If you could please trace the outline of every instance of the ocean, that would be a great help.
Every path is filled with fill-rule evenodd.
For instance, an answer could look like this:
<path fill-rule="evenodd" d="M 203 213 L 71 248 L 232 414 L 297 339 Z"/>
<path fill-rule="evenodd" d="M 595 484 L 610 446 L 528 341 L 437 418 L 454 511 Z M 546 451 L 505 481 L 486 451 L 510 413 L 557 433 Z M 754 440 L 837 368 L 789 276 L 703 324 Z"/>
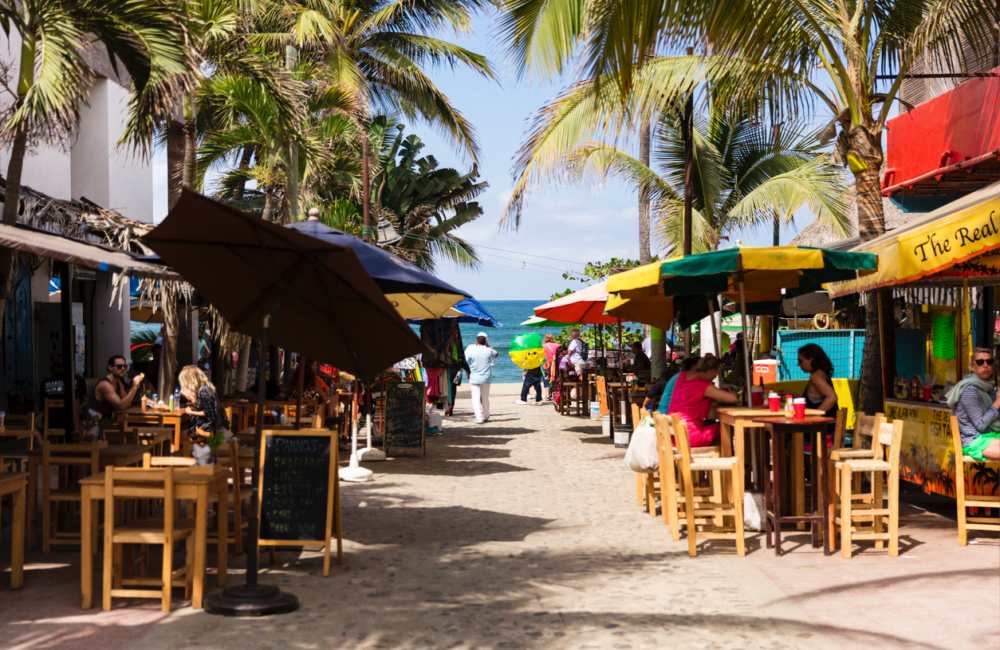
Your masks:
<path fill-rule="evenodd" d="M 562 328 L 539 328 L 523 327 L 519 324 L 534 315 L 533 307 L 545 303 L 548 299 L 509 301 L 479 301 L 502 325 L 498 328 L 486 328 L 472 324 L 464 324 L 460 326 L 464 346 L 474 342 L 477 333 L 482 330 L 488 335 L 490 345 L 500 352 L 494 371 L 494 383 L 520 383 L 522 379 L 522 372 L 511 360 L 508 352 L 512 339 L 521 333 L 536 332 L 542 335 L 546 333 L 558 334 Z"/>

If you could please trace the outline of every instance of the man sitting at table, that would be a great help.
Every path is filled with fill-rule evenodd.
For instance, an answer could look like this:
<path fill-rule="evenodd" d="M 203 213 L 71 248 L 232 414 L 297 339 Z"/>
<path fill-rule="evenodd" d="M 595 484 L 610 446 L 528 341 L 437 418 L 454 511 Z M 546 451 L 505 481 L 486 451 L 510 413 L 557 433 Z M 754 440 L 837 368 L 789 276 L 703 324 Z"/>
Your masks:
<path fill-rule="evenodd" d="M 989 348 L 975 347 L 970 365 L 970 373 L 956 384 L 948 393 L 946 397 L 948 405 L 952 408 L 957 417 L 963 450 L 963 454 L 981 462 L 1000 459 L 1000 402 L 995 383 L 995 360 L 992 352 Z"/>
<path fill-rule="evenodd" d="M 139 373 L 132 378 L 131 385 L 127 385 L 127 376 L 128 364 L 126 358 L 121 355 L 114 355 L 109 359 L 107 367 L 108 372 L 106 376 L 100 379 L 94 387 L 94 409 L 104 418 L 112 418 L 116 412 L 126 411 L 132 405 L 136 395 L 141 388 L 144 377 L 144 373 Z"/>
<path fill-rule="evenodd" d="M 644 351 L 641 342 L 633 342 L 631 346 L 633 358 L 627 367 L 628 370 L 636 375 L 639 381 L 644 384 L 649 382 L 651 377 L 651 361 Z"/>

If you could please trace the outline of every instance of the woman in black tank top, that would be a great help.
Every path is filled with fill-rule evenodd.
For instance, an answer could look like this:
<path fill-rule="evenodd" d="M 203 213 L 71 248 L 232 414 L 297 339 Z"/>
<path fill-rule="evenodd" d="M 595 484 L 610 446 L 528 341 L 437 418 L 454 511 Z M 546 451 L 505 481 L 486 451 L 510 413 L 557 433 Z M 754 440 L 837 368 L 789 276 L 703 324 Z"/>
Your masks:
<path fill-rule="evenodd" d="M 833 368 L 832 363 L 821 347 L 815 344 L 807 344 L 798 350 L 798 364 L 801 370 L 809 374 L 809 379 L 803 393 L 807 408 L 823 410 L 828 417 L 835 417 L 838 409 L 837 396 L 832 383 Z"/>

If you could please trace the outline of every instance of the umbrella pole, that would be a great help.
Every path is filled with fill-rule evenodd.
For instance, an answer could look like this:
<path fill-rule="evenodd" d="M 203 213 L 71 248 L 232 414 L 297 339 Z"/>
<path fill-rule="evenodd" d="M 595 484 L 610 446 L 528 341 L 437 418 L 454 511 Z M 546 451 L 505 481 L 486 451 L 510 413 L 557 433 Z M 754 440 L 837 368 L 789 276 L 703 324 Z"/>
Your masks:
<path fill-rule="evenodd" d="M 353 389 L 354 393 L 353 397 L 351 418 L 352 422 L 351 453 L 348 467 L 341 469 L 339 472 L 340 479 L 349 482 L 366 482 L 372 480 L 373 476 L 373 472 L 366 468 L 360 466 L 357 446 L 358 428 L 358 405 L 360 401 L 360 380 L 355 378 Z"/>
<path fill-rule="evenodd" d="M 713 296 L 709 295 L 706 298 L 708 306 L 713 336 L 713 341 L 716 348 L 716 355 L 721 358 L 722 354 L 721 347 L 720 324 L 716 322 L 715 316 L 717 303 Z"/>
<path fill-rule="evenodd" d="M 302 400 L 304 388 L 305 365 L 306 359 L 303 355 L 300 354 L 298 359 L 300 368 L 300 372 L 298 374 L 298 390 L 296 404 L 295 430 L 301 429 L 302 413 Z"/>
<path fill-rule="evenodd" d="M 621 374 L 622 368 L 623 351 L 622 338 L 622 325 L 620 317 L 617 323 L 617 353 L 616 357 L 617 361 L 619 374 Z"/>
<path fill-rule="evenodd" d="M 746 386 L 746 396 L 747 406 L 752 406 L 752 390 L 749 354 L 747 331 L 747 322 L 744 283 L 741 277 L 739 283 L 740 303 L 741 317 L 743 355 Z"/>
<path fill-rule="evenodd" d="M 258 514 L 260 470 L 259 461 L 265 404 L 265 389 L 264 368 L 268 343 L 271 315 L 264 316 L 258 359 L 257 386 L 257 415 L 254 434 L 254 455 L 252 469 L 251 506 L 249 510 L 246 548 L 247 552 L 245 584 L 226 588 L 206 596 L 204 606 L 206 613 L 231 616 L 260 616 L 293 612 L 299 608 L 299 601 L 295 596 L 271 585 L 258 585 L 258 545 L 259 535 Z"/>

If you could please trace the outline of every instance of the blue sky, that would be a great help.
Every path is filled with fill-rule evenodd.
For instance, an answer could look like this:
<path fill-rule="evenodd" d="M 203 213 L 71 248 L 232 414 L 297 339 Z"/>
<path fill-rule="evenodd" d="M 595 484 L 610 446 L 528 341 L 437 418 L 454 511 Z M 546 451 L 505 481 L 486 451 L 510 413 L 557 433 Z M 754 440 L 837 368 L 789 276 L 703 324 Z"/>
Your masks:
<path fill-rule="evenodd" d="M 527 199 L 521 227 L 516 231 L 498 228 L 512 185 L 511 164 L 533 111 L 556 96 L 566 81 L 518 77 L 498 38 L 495 17 L 491 14 L 477 17 L 471 32 L 448 37 L 473 50 L 487 55 L 498 73 L 499 84 L 462 69 L 453 71 L 446 67 L 430 71 L 432 78 L 476 127 L 480 149 L 480 175 L 491 186 L 479 199 L 485 215 L 457 232 L 477 247 L 483 264 L 476 270 L 466 270 L 441 261 L 436 272 L 447 281 L 483 299 L 547 299 L 549 295 L 570 286 L 580 286 L 562 279 L 563 271 L 579 271 L 587 261 L 638 256 L 637 203 L 634 191 L 614 178 L 590 178 L 582 184 L 553 184 L 536 188 Z M 425 153 L 434 155 L 441 165 L 467 170 L 470 164 L 442 134 L 425 124 L 409 124 L 407 132 L 417 133 L 426 144 Z M 153 168 L 157 221 L 166 213 L 165 153 L 159 152 Z M 771 231 L 769 226 L 756 231 L 737 235 L 746 244 L 770 244 Z M 801 219 L 782 234 L 785 242 L 808 222 Z"/>

